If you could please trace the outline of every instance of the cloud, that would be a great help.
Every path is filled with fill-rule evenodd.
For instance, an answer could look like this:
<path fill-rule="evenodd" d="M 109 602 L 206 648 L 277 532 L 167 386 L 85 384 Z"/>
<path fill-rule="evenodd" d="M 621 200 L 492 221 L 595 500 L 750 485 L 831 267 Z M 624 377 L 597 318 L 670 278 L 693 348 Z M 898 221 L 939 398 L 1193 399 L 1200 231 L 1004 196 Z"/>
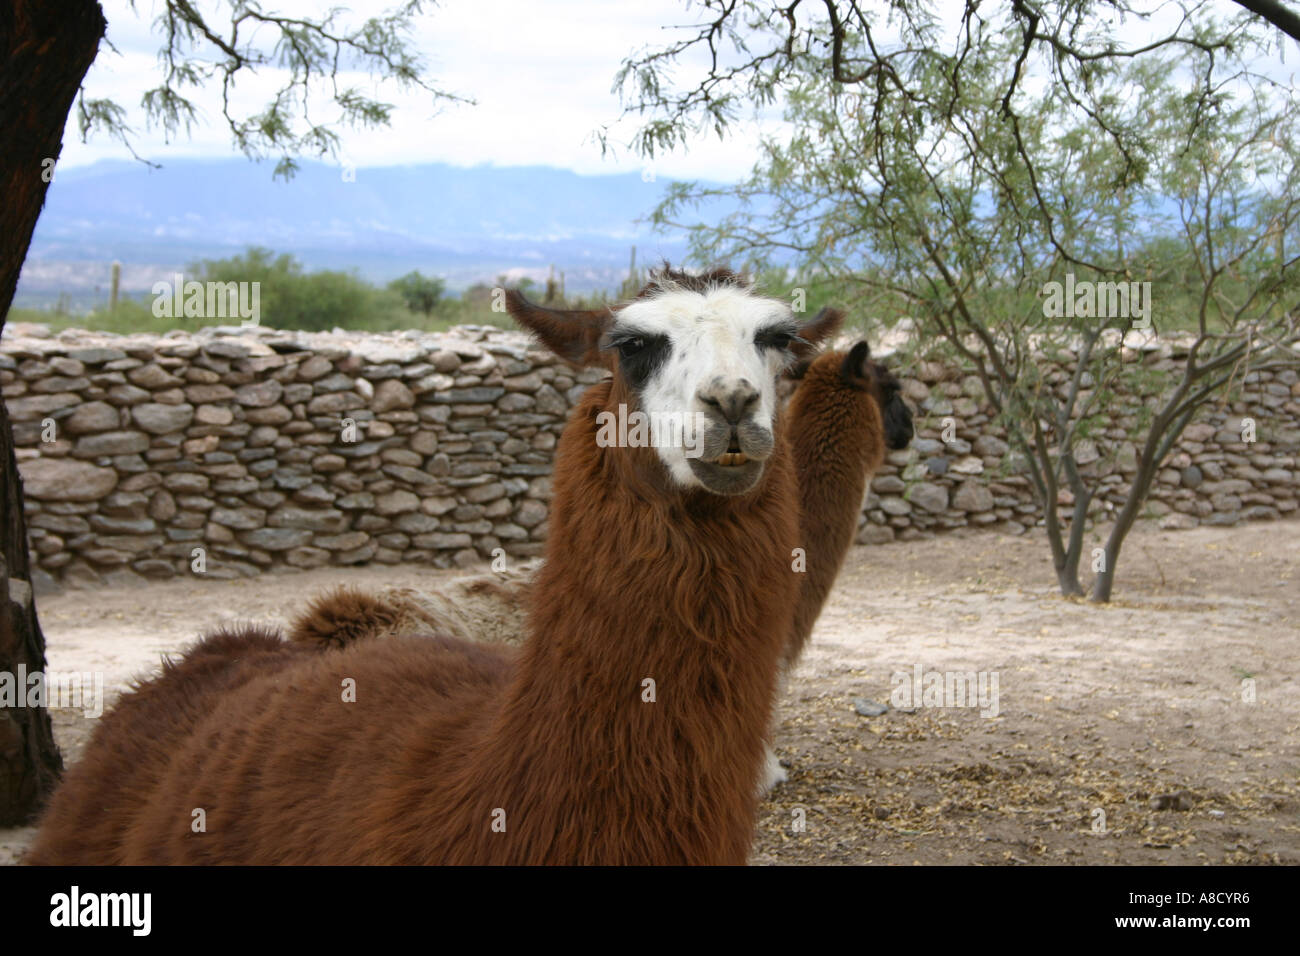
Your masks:
<path fill-rule="evenodd" d="M 622 106 L 610 86 L 624 57 L 645 46 L 662 44 L 671 34 L 664 25 L 692 23 L 701 14 L 677 0 L 646 0 L 637 4 L 594 3 L 587 0 L 446 0 L 417 19 L 413 36 L 435 86 L 475 100 L 477 105 L 435 104 L 425 91 L 405 91 L 364 74 L 345 74 L 343 81 L 395 106 L 391 127 L 377 130 L 342 130 L 341 162 L 364 166 L 440 161 L 456 164 L 549 165 L 588 174 L 639 171 L 645 164 L 628 150 L 602 158 L 594 133 L 615 123 L 615 142 L 626 142 L 635 128 L 634 120 L 618 124 Z M 112 98 L 127 109 L 138 153 L 159 162 L 179 156 L 213 158 L 237 154 L 221 111 L 219 83 L 194 93 L 201 116 L 191 135 L 166 142 L 161 130 L 148 130 L 140 103 L 143 92 L 159 83 L 163 72 L 157 56 L 164 40 L 153 24 L 163 6 L 144 0 L 102 0 L 114 50 L 104 45 L 84 84 L 88 96 Z M 656 175 L 732 181 L 750 171 L 760 129 L 748 125 L 727 141 L 703 137 L 687 151 L 656 161 Z M 82 145 L 74 117 L 68 126 L 61 166 L 72 167 L 128 155 L 120 145 L 101 135 Z M 242 78 L 233 101 L 250 112 L 261 109 L 286 74 L 269 70 Z M 319 16 L 320 4 L 283 0 L 267 7 L 280 13 Z M 383 11 L 392 4 L 358 1 L 351 4 L 349 24 Z M 200 8 L 218 24 L 228 8 L 224 2 L 207 2 Z M 312 112 L 315 120 L 331 117 L 322 99 Z"/>

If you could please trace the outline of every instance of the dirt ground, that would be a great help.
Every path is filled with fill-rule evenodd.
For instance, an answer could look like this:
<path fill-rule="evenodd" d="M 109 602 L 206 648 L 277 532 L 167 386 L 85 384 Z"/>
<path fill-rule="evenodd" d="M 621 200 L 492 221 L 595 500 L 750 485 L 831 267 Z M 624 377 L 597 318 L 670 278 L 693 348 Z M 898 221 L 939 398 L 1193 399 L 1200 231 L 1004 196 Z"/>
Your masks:
<path fill-rule="evenodd" d="M 1024 864 L 1300 863 L 1300 521 L 1175 532 L 1140 525 L 1124 547 L 1114 603 L 1100 607 L 1058 596 L 1042 537 L 973 533 L 853 550 L 782 704 L 778 748 L 791 776 L 761 806 L 753 863 Z M 51 669 L 105 672 L 110 701 L 132 675 L 157 667 L 160 654 L 182 648 L 203 628 L 233 617 L 282 622 L 316 591 L 337 583 L 426 585 L 438 573 L 423 569 L 374 567 L 268 575 L 254 582 L 182 581 L 113 592 L 69 592 L 42 600 Z M 896 673 L 912 674 L 974 671 L 997 684 L 997 704 L 901 700 L 879 717 L 858 714 L 889 703 Z M 77 711 L 54 711 L 56 733 L 68 761 L 76 760 L 94 723 Z M 0 862 L 15 862 L 33 830 L 0 830 Z"/>

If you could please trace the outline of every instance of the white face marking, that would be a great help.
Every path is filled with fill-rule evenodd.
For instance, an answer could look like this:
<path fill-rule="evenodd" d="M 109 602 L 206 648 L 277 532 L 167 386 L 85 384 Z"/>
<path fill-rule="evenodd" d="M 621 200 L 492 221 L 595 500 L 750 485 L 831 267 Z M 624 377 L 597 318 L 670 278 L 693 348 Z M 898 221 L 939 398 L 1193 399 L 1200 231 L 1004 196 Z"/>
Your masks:
<path fill-rule="evenodd" d="M 641 389 L 640 406 L 654 419 L 657 414 L 691 416 L 703 408 L 697 396 L 701 389 L 720 378 L 725 385 L 746 380 L 760 395 L 748 419 L 770 431 L 774 429 L 778 404 L 776 381 L 789 356 L 779 349 L 761 347 L 754 342 L 756 333 L 771 326 L 794 321 L 791 309 L 782 301 L 760 297 L 745 289 L 723 286 L 703 294 L 677 289 L 632 302 L 617 313 L 614 328 L 667 337 L 672 352 Z M 685 447 L 666 447 L 656 440 L 656 451 L 676 483 L 685 487 L 703 487 L 688 465 Z"/>

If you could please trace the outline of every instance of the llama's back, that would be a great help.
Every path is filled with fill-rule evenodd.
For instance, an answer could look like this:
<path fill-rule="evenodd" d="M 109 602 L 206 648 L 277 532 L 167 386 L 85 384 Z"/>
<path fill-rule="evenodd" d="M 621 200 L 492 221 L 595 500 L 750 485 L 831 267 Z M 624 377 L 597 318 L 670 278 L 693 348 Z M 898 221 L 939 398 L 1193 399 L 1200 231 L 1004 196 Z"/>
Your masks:
<path fill-rule="evenodd" d="M 527 618 L 532 579 L 539 562 L 529 560 L 508 571 L 481 573 L 439 581 L 435 588 L 387 587 L 374 593 L 346 585 L 315 597 L 293 620 L 289 628 L 290 640 L 327 647 L 342 646 L 360 640 L 421 633 L 447 635 L 468 641 L 522 644 L 528 631 Z"/>
<path fill-rule="evenodd" d="M 451 581 L 440 589 L 388 588 L 383 596 L 400 609 L 403 619 L 418 628 L 451 635 L 470 641 L 521 644 L 528 632 L 527 620 L 534 566 L 528 565 L 506 575 L 494 572 Z"/>
<path fill-rule="evenodd" d="M 441 638 L 395 639 L 328 651 L 281 641 L 277 635 L 252 631 L 242 635 L 217 635 L 202 642 L 177 665 L 123 697 L 98 730 L 83 760 L 56 793 L 28 861 L 38 864 L 145 864 L 414 862 L 422 859 L 438 835 L 407 833 L 409 776 L 435 781 L 463 762 L 463 747 L 476 722 L 490 720 L 490 705 L 511 671 L 511 652 Z"/>
<path fill-rule="evenodd" d="M 41 829 L 26 861 L 40 866 L 73 863 L 107 865 L 122 862 L 122 845 L 141 793 L 151 790 L 167 770 L 173 752 L 218 705 L 223 697 L 258 674 L 273 673 L 290 664 L 302 651 L 281 641 L 276 631 L 253 626 L 217 631 L 192 646 L 179 661 L 164 661 L 161 675 L 137 681 L 98 723 L 80 762 L 67 770 L 41 820 Z"/>

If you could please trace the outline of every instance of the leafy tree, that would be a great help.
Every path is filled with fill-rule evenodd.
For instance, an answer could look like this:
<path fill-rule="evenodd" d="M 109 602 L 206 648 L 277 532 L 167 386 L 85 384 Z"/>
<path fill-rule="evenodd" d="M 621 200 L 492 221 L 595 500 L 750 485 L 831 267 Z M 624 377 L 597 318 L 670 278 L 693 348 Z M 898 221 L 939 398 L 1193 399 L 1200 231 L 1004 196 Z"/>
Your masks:
<path fill-rule="evenodd" d="M 389 283 L 388 288 L 400 294 L 410 311 L 422 314 L 427 319 L 431 317 L 445 290 L 444 280 L 434 277 L 425 277 L 417 270 Z"/>
<path fill-rule="evenodd" d="M 740 199 L 732 216 L 691 228 L 697 257 L 773 263 L 793 257 L 803 280 L 837 283 L 859 308 L 905 310 L 916 318 L 921 346 L 944 351 L 972 368 L 1017 450 L 1011 463 L 1026 474 L 1042 507 L 1061 592 L 1083 594 L 1079 568 L 1089 511 L 1114 512 L 1091 597 L 1108 601 L 1122 544 L 1169 449 L 1197 410 L 1253 370 L 1297 362 L 1298 112 L 1292 91 L 1256 71 L 1251 59 L 1271 51 L 1275 36 L 1250 15 L 1219 23 L 1205 3 L 1185 3 L 1174 30 L 1135 42 L 1124 17 L 1142 23 L 1150 16 L 1127 3 L 1013 3 L 988 10 L 968 2 L 956 31 L 947 31 L 922 4 L 891 3 L 890 32 L 854 3 L 777 6 L 753 0 L 703 5 L 717 15 L 674 44 L 629 58 L 619 76 L 631 113 L 642 119 L 633 147 L 650 156 L 708 128 L 725 135 L 747 106 L 757 111 L 781 104 L 786 131 L 766 138 L 751 176 L 732 189 L 675 184 L 654 214 L 660 225 L 686 225 L 690 207 L 723 193 Z M 1044 295 L 1067 279 L 1099 283 L 1150 282 L 1154 314 L 1127 307 L 1064 313 L 1049 307 Z M 668 73 L 693 47 L 707 48 L 709 66 L 700 82 L 675 85 Z M 1186 354 L 1186 363 L 1145 362 L 1135 332 L 1152 319 L 1158 347 Z M 1119 388 L 1146 397 L 1141 407 L 1121 410 L 1122 435 L 1104 433 Z M 1193 306 L 1184 318 L 1167 315 L 1170 301 Z M 1043 359 L 1065 361 L 1068 374 L 1056 377 Z M 1120 473 L 1128 488 L 1113 500 Z"/>
<path fill-rule="evenodd" d="M 435 102 L 458 99 L 430 85 L 409 41 L 409 25 L 428 3 L 410 0 L 387 14 L 350 24 L 348 11 L 338 7 L 319 17 L 285 17 L 253 0 L 226 0 L 202 12 L 191 0 L 162 0 L 156 27 L 161 36 L 162 82 L 143 97 L 146 114 L 170 135 L 189 130 L 198 117 L 191 90 L 217 82 L 227 94 L 241 75 L 272 67 L 285 71 L 286 81 L 262 108 L 243 116 L 232 111 L 231 98 L 223 96 L 222 115 L 237 146 L 249 157 L 278 156 L 276 175 L 292 176 L 298 155 L 336 156 L 339 126 L 383 127 L 391 121 L 393 107 L 338 82 L 355 66 L 380 79 L 425 89 Z M 95 129 L 117 137 L 130 149 L 132 136 L 120 103 L 78 93 L 107 26 L 96 0 L 10 0 L 0 4 L 0 127 L 5 138 L 0 163 L 0 330 L 12 304 L 17 281 L 61 149 L 64 130 L 75 101 L 83 135 Z M 45 667 L 44 643 L 33 597 L 21 488 L 7 412 L 0 401 L 0 671 L 39 670 Z M 23 822 L 37 811 L 63 769 L 44 709 L 19 707 L 0 712 L 0 827 Z M 315 119 L 326 102 L 334 111 L 327 121 Z"/>

